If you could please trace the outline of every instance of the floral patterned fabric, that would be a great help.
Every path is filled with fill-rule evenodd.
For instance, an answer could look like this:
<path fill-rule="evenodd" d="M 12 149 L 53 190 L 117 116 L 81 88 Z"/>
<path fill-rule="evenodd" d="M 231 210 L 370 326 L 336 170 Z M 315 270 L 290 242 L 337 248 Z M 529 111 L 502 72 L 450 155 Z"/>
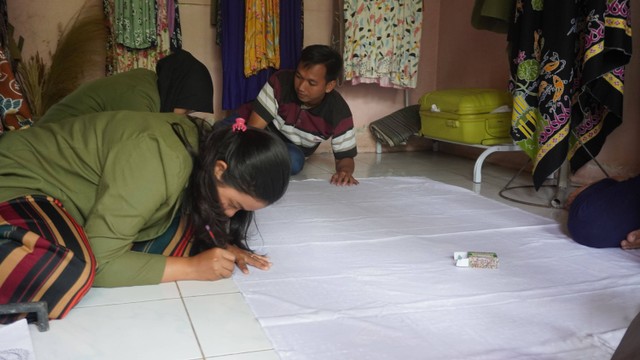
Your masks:
<path fill-rule="evenodd" d="M 136 68 L 145 68 L 154 71 L 158 60 L 169 54 L 174 50 L 182 48 L 181 31 L 178 8 L 178 2 L 174 0 L 158 0 L 154 1 L 155 11 L 153 15 L 156 19 L 155 32 L 155 42 L 147 48 L 132 48 L 118 41 L 122 36 L 119 32 L 119 26 L 116 22 L 123 17 L 117 17 L 118 3 L 126 0 L 103 0 L 104 10 L 110 32 L 107 42 L 107 75 L 124 72 Z M 131 17 L 128 21 L 143 21 L 141 17 Z M 141 4 L 147 0 L 138 0 Z M 129 0 L 130 4 L 137 1 Z"/>
<path fill-rule="evenodd" d="M 508 36 L 511 47 L 511 72 L 510 89 L 514 97 L 512 120 L 512 138 L 533 160 L 533 182 L 536 189 L 568 159 L 572 171 L 576 171 L 599 152 L 608 134 L 621 123 L 622 117 L 624 66 L 629 62 L 631 53 L 631 26 L 629 22 L 629 0 L 565 0 L 561 1 L 517 0 L 514 22 Z"/>
<path fill-rule="evenodd" d="M 244 60 L 244 74 L 248 77 L 255 74 L 259 71 L 271 67 L 276 69 L 280 69 L 279 28 L 279 0 L 255 0 L 255 1 L 245 1 L 245 33 Z"/>
<path fill-rule="evenodd" d="M 30 109 L 22 94 L 19 83 L 17 82 L 9 60 L 4 51 L 0 48 L 0 116 L 2 121 L 0 123 L 0 135 L 5 131 L 18 130 L 33 125 L 32 116 Z"/>
<path fill-rule="evenodd" d="M 118 43 L 133 49 L 144 49 L 156 45 L 156 4 L 154 0 L 114 0 L 114 20 L 116 39 Z"/>
<path fill-rule="evenodd" d="M 407 88 L 415 88 L 417 84 L 418 67 L 422 29 L 423 0 L 400 0 L 378 1 L 344 0 L 344 45 L 343 49 L 345 80 L 351 80 L 352 84 L 365 83 L 376 83 L 384 87 Z"/>

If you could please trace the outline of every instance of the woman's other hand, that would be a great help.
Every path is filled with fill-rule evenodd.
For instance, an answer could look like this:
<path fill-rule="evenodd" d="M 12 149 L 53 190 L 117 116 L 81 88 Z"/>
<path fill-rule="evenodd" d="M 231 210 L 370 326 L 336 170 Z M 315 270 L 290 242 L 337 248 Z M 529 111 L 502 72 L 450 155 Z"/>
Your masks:
<path fill-rule="evenodd" d="M 245 274 L 249 273 L 248 265 L 255 267 L 262 270 L 268 270 L 271 266 L 268 256 L 258 255 L 249 251 L 246 251 L 236 246 L 232 245 L 228 245 L 226 249 L 230 252 L 235 255 L 235 262 L 239 269 Z"/>

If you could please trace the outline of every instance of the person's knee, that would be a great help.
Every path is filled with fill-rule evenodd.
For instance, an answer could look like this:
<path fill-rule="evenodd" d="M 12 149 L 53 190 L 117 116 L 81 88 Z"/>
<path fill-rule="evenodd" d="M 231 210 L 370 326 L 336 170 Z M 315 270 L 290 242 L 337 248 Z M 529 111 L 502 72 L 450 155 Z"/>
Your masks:
<path fill-rule="evenodd" d="M 622 239 L 613 239 L 610 237 L 602 237 L 598 232 L 591 231 L 587 228 L 576 230 L 570 230 L 570 235 L 573 240 L 577 243 L 587 247 L 598 248 L 619 247 Z"/>
<path fill-rule="evenodd" d="M 290 157 L 291 167 L 291 175 L 295 175 L 301 172 L 304 166 L 305 159 L 304 156 L 300 156 L 299 154 L 295 154 Z"/>
<path fill-rule="evenodd" d="M 301 172 L 304 166 L 305 158 L 304 153 L 296 146 L 292 144 L 287 144 L 289 152 L 290 161 L 291 169 L 291 175 L 295 175 Z"/>
<path fill-rule="evenodd" d="M 567 223 L 567 227 L 573 240 L 583 245 L 596 248 L 619 247 L 630 231 L 640 229 L 640 201 L 634 194 L 634 190 L 625 183 L 620 183 L 612 179 L 603 179 L 587 187 L 575 197 L 569 208 Z"/>
<path fill-rule="evenodd" d="M 594 248 L 601 248 L 620 247 L 621 242 L 626 236 L 623 224 L 617 223 L 597 212 L 585 213 L 585 209 L 580 209 L 583 211 L 570 211 L 567 222 L 567 228 L 572 239 L 576 242 L 582 245 Z"/>

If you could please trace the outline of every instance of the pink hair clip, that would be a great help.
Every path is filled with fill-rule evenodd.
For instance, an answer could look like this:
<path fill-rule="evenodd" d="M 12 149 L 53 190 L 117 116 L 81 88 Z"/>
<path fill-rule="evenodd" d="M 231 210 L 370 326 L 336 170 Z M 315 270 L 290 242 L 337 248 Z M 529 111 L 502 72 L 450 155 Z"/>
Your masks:
<path fill-rule="evenodd" d="M 235 132 L 239 132 L 237 131 L 244 132 L 247 130 L 247 126 L 245 124 L 245 119 L 239 117 L 235 119 L 235 124 L 232 125 L 232 130 Z"/>

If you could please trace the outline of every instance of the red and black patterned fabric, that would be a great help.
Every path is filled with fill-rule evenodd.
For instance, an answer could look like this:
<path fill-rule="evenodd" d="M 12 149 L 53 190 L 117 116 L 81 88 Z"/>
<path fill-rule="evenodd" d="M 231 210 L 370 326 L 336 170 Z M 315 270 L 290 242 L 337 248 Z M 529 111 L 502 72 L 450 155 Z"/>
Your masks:
<path fill-rule="evenodd" d="M 35 195 L 15 199 L 0 204 L 0 304 L 46 301 L 51 319 L 62 319 L 78 303 L 89 290 L 93 284 L 98 265 L 89 245 L 88 240 L 83 230 L 63 208 L 59 201 L 45 195 Z M 134 244 L 133 251 L 182 257 L 189 255 L 192 245 L 191 240 L 193 233 L 185 217 L 176 217 L 165 233 L 155 239 Z M 0 315 L 0 323 L 11 323 L 27 314 Z"/>
<path fill-rule="evenodd" d="M 10 60 L 2 49 L 0 49 L 0 116 L 1 120 L 0 125 L 0 135 L 5 131 L 17 130 L 31 126 L 33 124 L 31 111 L 21 92 L 20 85 L 16 79 L 11 64 Z"/>

